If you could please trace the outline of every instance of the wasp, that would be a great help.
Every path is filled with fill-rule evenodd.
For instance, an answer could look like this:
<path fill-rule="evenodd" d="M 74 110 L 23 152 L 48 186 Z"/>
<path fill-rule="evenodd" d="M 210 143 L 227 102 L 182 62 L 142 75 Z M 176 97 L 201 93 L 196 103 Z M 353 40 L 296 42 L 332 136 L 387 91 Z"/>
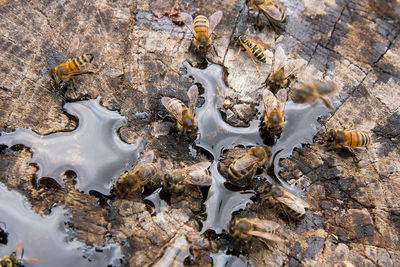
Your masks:
<path fill-rule="evenodd" d="M 289 83 L 289 78 L 295 76 L 298 71 L 304 67 L 308 63 L 303 59 L 288 59 L 283 49 L 282 45 L 278 45 L 275 50 L 274 54 L 273 63 L 273 70 L 271 74 L 267 78 L 265 82 L 266 86 L 275 94 L 279 89 L 288 87 Z"/>
<path fill-rule="evenodd" d="M 275 135 L 279 135 L 283 129 L 283 124 L 285 120 L 284 115 L 285 104 L 287 100 L 287 93 L 286 89 L 280 89 L 275 96 L 270 90 L 264 89 L 262 96 L 263 96 L 264 112 L 263 126 L 265 127 L 265 130 Z"/>
<path fill-rule="evenodd" d="M 255 175 L 258 168 L 262 168 L 264 166 L 268 159 L 270 151 L 262 146 L 254 146 L 244 153 L 238 158 L 232 161 L 228 168 L 228 177 L 232 183 L 237 185 L 242 186 L 248 183 Z"/>
<path fill-rule="evenodd" d="M 194 85 L 188 90 L 189 104 L 189 108 L 180 100 L 175 98 L 163 97 L 161 98 L 161 102 L 164 106 L 173 116 L 177 121 L 178 129 L 188 135 L 192 140 L 196 137 L 198 129 L 198 125 L 193 113 L 194 111 L 194 106 L 196 105 L 198 96 L 198 89 L 196 85 Z"/>
<path fill-rule="evenodd" d="M 264 63 L 266 63 L 266 58 L 267 56 L 264 51 L 262 47 L 266 48 L 270 47 L 268 45 L 262 42 L 254 40 L 248 38 L 244 35 L 240 35 L 236 37 L 234 37 L 234 46 L 239 45 L 241 45 L 248 53 L 251 59 L 255 65 L 257 69 L 259 75 L 259 79 L 261 76 L 260 71 L 256 62 L 253 57 L 253 56 L 260 61 Z M 238 53 L 235 58 L 234 58 L 229 61 L 233 61 L 235 60 L 239 57 L 241 49 L 239 49 Z"/>
<path fill-rule="evenodd" d="M 153 152 L 155 151 L 151 150 L 146 152 L 140 160 L 131 171 L 124 173 L 118 180 L 115 185 L 115 188 L 119 195 L 123 197 L 132 192 L 137 190 L 140 186 L 147 183 L 158 175 L 158 170 L 157 166 L 153 161 L 155 157 Z"/>
<path fill-rule="evenodd" d="M 260 240 L 265 243 L 267 241 L 282 242 L 283 240 L 277 236 L 272 233 L 274 231 L 279 228 L 279 224 L 275 222 L 268 220 L 263 220 L 256 218 L 241 218 L 230 222 L 230 225 L 228 225 L 228 228 L 233 235 L 241 239 L 250 239 L 250 237 L 254 237 Z"/>
<path fill-rule="evenodd" d="M 340 130 L 329 129 L 324 135 L 325 135 L 325 140 L 334 147 L 365 147 L 371 144 L 371 138 L 370 134 L 362 131 L 356 130 L 352 131 Z"/>
<path fill-rule="evenodd" d="M 267 200 L 273 209 L 277 210 L 282 211 L 286 214 L 289 215 L 295 219 L 299 219 L 305 215 L 305 210 L 309 208 L 309 206 L 307 202 L 293 194 L 285 190 L 282 186 L 276 185 L 271 185 L 265 199 Z"/>
<path fill-rule="evenodd" d="M 212 44 L 212 40 L 211 35 L 216 27 L 219 23 L 223 15 L 223 11 L 217 11 L 211 15 L 208 20 L 206 16 L 200 15 L 193 20 L 192 16 L 186 13 L 182 12 L 181 15 L 182 19 L 185 24 L 191 31 L 194 37 L 193 43 L 197 51 L 204 54 L 208 52 Z"/>
<path fill-rule="evenodd" d="M 260 25 L 259 20 L 259 19 L 261 12 L 265 15 L 272 26 L 276 31 L 275 24 L 276 23 L 281 23 L 285 21 L 286 19 L 285 8 L 280 4 L 273 1 L 261 0 L 250 0 L 249 4 L 251 5 L 253 10 L 258 11 L 257 21 L 257 25 Z"/>
<path fill-rule="evenodd" d="M 3 267 L 23 267 L 23 261 L 28 262 L 38 262 L 38 260 L 36 259 L 23 259 L 24 249 L 22 249 L 21 256 L 18 260 L 18 258 L 17 254 L 20 246 L 21 244 L 21 240 L 18 241 L 17 247 L 15 252 L 12 252 L 10 256 L 4 256 L 0 261 L 0 266 Z"/>
<path fill-rule="evenodd" d="M 212 183 L 212 178 L 209 173 L 208 169 L 211 164 L 209 161 L 204 161 L 188 166 L 182 163 L 181 162 L 182 169 L 176 169 L 170 172 L 167 176 L 168 181 L 172 184 L 176 185 L 181 184 L 186 184 L 202 186 L 210 186 Z"/>
<path fill-rule="evenodd" d="M 332 109 L 332 107 L 329 100 L 324 97 L 325 95 L 333 93 L 337 91 L 337 87 L 335 83 L 331 81 L 321 81 L 315 80 L 311 82 L 301 83 L 296 89 L 292 90 L 291 95 L 293 102 L 298 103 L 305 103 L 307 102 L 312 103 L 319 99 L 323 100 L 324 104 L 329 108 Z"/>

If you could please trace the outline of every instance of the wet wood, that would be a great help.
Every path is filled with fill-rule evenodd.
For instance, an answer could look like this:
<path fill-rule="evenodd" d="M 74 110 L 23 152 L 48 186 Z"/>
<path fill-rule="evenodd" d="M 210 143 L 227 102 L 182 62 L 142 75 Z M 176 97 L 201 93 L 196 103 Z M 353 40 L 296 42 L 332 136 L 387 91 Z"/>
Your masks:
<path fill-rule="evenodd" d="M 269 26 L 266 18 L 261 16 L 265 27 L 260 30 L 254 30 L 257 14 L 248 10 L 243 1 L 160 1 L 111 1 L 91 3 L 80 1 L 60 3 L 56 1 L 1 1 L 0 6 L 0 63 L 0 127 L 2 131 L 19 127 L 29 127 L 41 134 L 74 129 L 76 122 L 62 111 L 63 98 L 77 100 L 102 96 L 104 107 L 120 111 L 130 123 L 119 132 L 125 141 L 132 143 L 139 134 L 146 139 L 168 169 L 177 168 L 179 163 L 190 159 L 187 146 L 177 147 L 175 137 L 154 138 L 150 131 L 150 125 L 167 114 L 160 101 L 161 96 L 177 97 L 187 102 L 187 81 L 181 82 L 182 62 L 187 59 L 194 63 L 198 60 L 189 50 L 192 35 L 179 19 L 179 12 L 210 15 L 219 8 L 225 15 L 216 29 L 215 51 L 208 56 L 214 62 L 222 64 L 227 68 L 232 117 L 237 121 L 245 121 L 236 104 L 244 105 L 250 111 L 261 100 L 258 96 L 259 90 L 272 66 L 271 61 L 258 63 L 262 76 L 258 79 L 257 71 L 248 54 L 243 51 L 236 61 L 230 62 L 237 52 L 230 44 L 231 35 L 240 33 L 269 44 L 272 52 L 277 40 L 284 44 L 290 58 L 304 58 L 308 63 L 308 68 L 315 78 L 331 78 L 341 90 L 331 98 L 334 109 L 326 119 L 327 127 L 352 129 L 357 128 L 372 132 L 374 144 L 366 150 L 356 151 L 357 159 L 345 152 L 332 151 L 319 144 L 307 145 L 282 162 L 284 178 L 307 189 L 307 200 L 311 207 L 305 219 L 284 228 L 286 243 L 269 246 L 254 242 L 255 250 L 250 250 L 249 258 L 257 266 L 320 266 L 342 261 L 350 261 L 357 266 L 397 266 L 400 262 L 400 163 L 399 128 L 400 109 L 400 18 L 398 1 L 354 1 L 284 0 L 288 20 L 276 32 Z M 111 234 L 116 242 L 129 241 L 124 251 L 131 266 L 145 266 L 153 263 L 162 256 L 162 251 L 183 234 L 189 239 L 196 240 L 200 228 L 193 214 L 200 209 L 201 194 L 190 199 L 180 198 L 172 202 L 171 207 L 154 216 L 150 215 L 151 210 L 138 195 L 133 194 L 126 200 L 112 200 L 110 211 L 99 205 L 96 198 L 76 191 L 67 180 L 65 189 L 39 188 L 32 182 L 35 168 L 27 163 L 31 153 L 26 149 L 18 150 L 2 149 L 0 182 L 27 195 L 37 213 L 47 213 L 53 205 L 62 204 L 71 210 L 73 226 L 78 237 L 90 244 L 103 245 L 106 234 Z M 97 72 L 73 77 L 74 90 L 58 91 L 52 87 L 48 74 L 49 69 L 60 63 L 65 56 L 71 53 L 75 56 L 90 52 L 94 54 L 93 64 Z M 79 51 L 68 51 L 74 37 L 80 40 Z M 273 216 L 260 209 L 256 216 L 267 218 Z M 279 224 L 288 225 L 284 218 L 277 218 Z"/>

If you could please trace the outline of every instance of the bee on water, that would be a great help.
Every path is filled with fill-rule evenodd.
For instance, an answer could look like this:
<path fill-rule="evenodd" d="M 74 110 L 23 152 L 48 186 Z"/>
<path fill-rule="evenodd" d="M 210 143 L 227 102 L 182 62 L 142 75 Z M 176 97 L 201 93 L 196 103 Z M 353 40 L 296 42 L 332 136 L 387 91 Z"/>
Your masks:
<path fill-rule="evenodd" d="M 301 83 L 299 87 L 292 90 L 291 95 L 293 102 L 298 103 L 305 103 L 307 102 L 312 103 L 319 99 L 322 99 L 324 103 L 328 108 L 332 109 L 332 107 L 329 100 L 324 97 L 325 95 L 333 93 L 337 91 L 337 87 L 335 83 L 331 81 L 319 81 L 315 80 L 315 81 L 305 83 Z"/>
<path fill-rule="evenodd" d="M 305 215 L 305 210 L 309 208 L 308 203 L 303 200 L 295 195 L 287 191 L 282 187 L 278 185 L 271 185 L 268 194 L 267 192 L 265 198 L 274 210 L 281 211 L 295 219 L 299 219 Z"/>
<path fill-rule="evenodd" d="M 287 91 L 283 88 L 278 91 L 276 95 L 275 95 L 270 91 L 266 89 L 262 91 L 263 100 L 264 108 L 263 129 L 264 130 L 275 135 L 280 135 L 283 129 L 283 124 L 285 120 L 284 115 L 285 104 L 287 100 Z"/>
<path fill-rule="evenodd" d="M 212 44 L 212 40 L 211 35 L 216 27 L 219 23 L 223 15 L 223 11 L 217 11 L 211 15 L 208 20 L 206 16 L 200 15 L 193 20 L 192 16 L 186 13 L 182 12 L 181 15 L 182 19 L 185 24 L 191 31 L 194 37 L 193 43 L 198 53 L 206 54 L 209 50 Z"/>
<path fill-rule="evenodd" d="M 156 177 L 158 173 L 157 166 L 153 161 L 155 157 L 154 155 L 154 151 L 150 150 L 145 153 L 132 170 L 123 174 L 118 180 L 115 185 L 115 188 L 118 194 L 123 197 L 132 192 L 137 190 L 140 186 L 149 182 L 155 177 Z"/>
<path fill-rule="evenodd" d="M 286 20 L 285 7 L 280 4 L 273 1 L 263 0 L 250 0 L 249 3 L 252 7 L 253 10 L 258 11 L 257 22 L 258 27 L 260 25 L 259 21 L 260 13 L 262 12 L 267 18 L 270 23 L 274 29 L 275 30 L 276 30 L 275 25 L 275 23 L 282 23 Z"/>
<path fill-rule="evenodd" d="M 173 116 L 177 121 L 177 125 L 179 130 L 187 134 L 192 140 L 196 137 L 198 129 L 197 121 L 195 120 L 193 112 L 194 112 L 194 108 L 197 102 L 198 94 L 198 89 L 196 85 L 194 85 L 188 90 L 189 104 L 189 110 L 186 106 L 181 100 L 175 98 L 163 97 L 162 96 L 161 101 L 164 106 Z"/>
<path fill-rule="evenodd" d="M 271 74 L 267 78 L 265 82 L 266 86 L 275 94 L 279 89 L 288 87 L 289 83 L 289 78 L 294 76 L 298 71 L 304 67 L 308 63 L 303 59 L 288 59 L 283 49 L 282 45 L 278 45 L 275 50 L 274 54 L 273 65 L 273 70 Z"/>
<path fill-rule="evenodd" d="M 370 134 L 362 131 L 356 130 L 352 131 L 340 130 L 329 129 L 324 135 L 326 142 L 334 147 L 338 148 L 347 147 L 353 148 L 356 147 L 365 147 L 371 144 L 371 138 Z"/>
<path fill-rule="evenodd" d="M 279 224 L 275 222 L 268 220 L 263 220 L 256 218 L 241 218 L 230 222 L 230 225 L 228 225 L 228 228 L 233 235 L 241 239 L 250 239 L 251 237 L 255 237 L 265 243 L 267 241 L 282 242 L 283 240 L 277 236 L 272 233 L 274 231 L 279 228 Z"/>
<path fill-rule="evenodd" d="M 259 168 L 263 168 L 268 159 L 270 152 L 269 148 L 261 146 L 254 146 L 244 153 L 238 158 L 232 161 L 228 168 L 228 177 L 231 183 L 240 186 L 244 186 L 248 185 L 250 181 L 254 176 Z"/>
<path fill-rule="evenodd" d="M 212 178 L 209 173 L 208 169 L 211 164 L 209 161 L 204 161 L 188 166 L 181 162 L 182 169 L 176 169 L 170 172 L 166 177 L 169 183 L 175 185 L 180 185 L 185 184 L 201 186 L 211 186 L 212 182 Z"/>
<path fill-rule="evenodd" d="M 256 62 L 253 58 L 253 56 L 260 61 L 264 63 L 266 63 L 266 58 L 267 56 L 262 47 L 266 48 L 270 47 L 268 45 L 262 42 L 254 40 L 248 38 L 244 35 L 239 35 L 238 37 L 234 37 L 234 47 L 237 45 L 241 45 L 248 53 L 251 59 L 255 65 L 257 69 L 260 78 L 261 76 L 260 71 Z M 241 49 L 239 49 L 238 54 L 232 59 L 229 61 L 234 61 L 239 57 Z"/>
<path fill-rule="evenodd" d="M 0 261 L 0 266 L 3 267 L 24 267 L 23 262 L 38 262 L 38 260 L 36 259 L 23 259 L 24 249 L 22 249 L 21 256 L 19 259 L 17 255 L 20 245 L 21 245 L 21 240 L 19 240 L 17 247 L 15 252 L 12 252 L 10 256 L 4 256 Z"/>

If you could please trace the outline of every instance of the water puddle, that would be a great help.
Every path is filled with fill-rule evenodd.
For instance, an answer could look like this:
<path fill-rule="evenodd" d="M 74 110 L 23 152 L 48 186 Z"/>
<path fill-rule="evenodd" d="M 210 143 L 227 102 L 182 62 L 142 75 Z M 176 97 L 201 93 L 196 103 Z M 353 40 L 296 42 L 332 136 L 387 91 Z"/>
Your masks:
<path fill-rule="evenodd" d="M 8 191 L 4 186 L 0 184 L 0 221 L 8 234 L 8 241 L 6 246 L 0 244 L 0 256 L 10 255 L 16 249 L 18 241 L 22 241 L 21 246 L 24 250 L 24 259 L 34 258 L 38 259 L 39 263 L 33 262 L 25 262 L 24 265 L 33 267 L 42 266 L 56 266 L 60 267 L 77 266 L 104 266 L 108 265 L 119 266 L 122 255 L 119 245 L 111 243 L 104 247 L 89 248 L 80 242 L 75 240 L 70 240 L 67 230 L 64 225 L 68 220 L 61 206 L 52 209 L 52 214 L 48 216 L 41 216 L 30 210 L 28 203 L 21 195 L 16 192 Z M 20 256 L 21 248 L 18 254 Z"/>
<path fill-rule="evenodd" d="M 187 75 L 193 78 L 195 83 L 201 84 L 204 89 L 205 102 L 202 107 L 196 109 L 195 114 L 199 127 L 199 134 L 195 144 L 209 152 L 212 156 L 214 161 L 210 168 L 213 179 L 205 204 L 207 217 L 203 224 L 202 233 L 210 229 L 218 234 L 226 230 L 228 223 L 231 219 L 233 212 L 245 208 L 247 203 L 253 203 L 250 198 L 254 195 L 254 191 L 232 191 L 226 188 L 224 184 L 226 180 L 218 171 L 217 164 L 224 149 L 229 149 L 239 145 L 244 146 L 252 146 L 259 145 L 264 143 L 259 134 L 259 120 L 252 121 L 249 127 L 240 128 L 231 126 L 224 121 L 218 109 L 221 105 L 221 100 L 229 90 L 223 80 L 224 75 L 222 66 L 214 64 L 209 65 L 206 69 L 198 69 L 191 66 L 188 62 L 183 62 L 184 66 L 187 70 Z M 285 115 L 286 119 L 284 130 L 277 142 L 271 148 L 272 156 L 269 161 L 268 168 L 273 168 L 276 178 L 267 180 L 280 184 L 290 191 L 299 193 L 299 190 L 289 185 L 279 177 L 279 160 L 290 156 L 294 148 L 306 143 L 312 143 L 313 136 L 319 131 L 321 126 L 317 121 L 318 117 L 326 114 L 326 108 L 321 105 L 296 104 L 290 101 L 286 105 Z M 260 114 L 264 114 L 261 106 Z"/>
<path fill-rule="evenodd" d="M 139 137 L 134 144 L 127 144 L 120 139 L 117 133 L 118 129 L 127 123 L 125 118 L 115 111 L 109 111 L 100 105 L 100 98 L 92 100 L 64 104 L 64 109 L 79 120 L 77 128 L 70 132 L 58 132 L 46 135 L 39 135 L 29 129 L 18 128 L 13 132 L 1 132 L 0 143 L 9 147 L 19 144 L 29 147 L 33 154 L 29 163 L 35 164 L 38 168 L 36 175 L 38 179 L 49 177 L 55 179 L 60 185 L 66 171 L 72 171 L 76 173 L 77 179 L 76 188 L 85 192 L 92 190 L 105 194 L 109 192 L 111 186 L 125 170 L 129 169 L 137 160 L 139 153 L 144 149 L 145 141 Z"/>

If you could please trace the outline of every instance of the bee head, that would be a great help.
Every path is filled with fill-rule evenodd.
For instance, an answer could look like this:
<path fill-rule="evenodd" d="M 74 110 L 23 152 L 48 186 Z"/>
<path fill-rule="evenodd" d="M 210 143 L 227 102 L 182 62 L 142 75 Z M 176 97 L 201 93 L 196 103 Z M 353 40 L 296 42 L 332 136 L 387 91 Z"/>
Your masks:
<path fill-rule="evenodd" d="M 189 136 L 194 135 L 197 133 L 198 129 L 197 123 L 196 122 L 193 118 L 187 117 L 183 119 L 183 128 L 186 129 L 186 132 Z"/>
<path fill-rule="evenodd" d="M 283 192 L 281 188 L 276 186 L 272 186 L 270 190 L 270 192 L 271 196 L 275 197 L 279 197 L 283 196 Z"/>
<path fill-rule="evenodd" d="M 336 138 L 336 131 L 334 129 L 330 129 L 327 134 L 327 142 L 334 142 L 334 141 Z"/>
<path fill-rule="evenodd" d="M 248 222 L 244 220 L 240 220 L 235 223 L 235 231 L 241 233 L 247 233 L 251 228 L 251 224 Z"/>
<path fill-rule="evenodd" d="M 199 51 L 203 53 L 209 52 L 207 51 L 210 49 L 211 45 L 207 43 L 205 44 L 200 44 L 198 48 Z"/>

